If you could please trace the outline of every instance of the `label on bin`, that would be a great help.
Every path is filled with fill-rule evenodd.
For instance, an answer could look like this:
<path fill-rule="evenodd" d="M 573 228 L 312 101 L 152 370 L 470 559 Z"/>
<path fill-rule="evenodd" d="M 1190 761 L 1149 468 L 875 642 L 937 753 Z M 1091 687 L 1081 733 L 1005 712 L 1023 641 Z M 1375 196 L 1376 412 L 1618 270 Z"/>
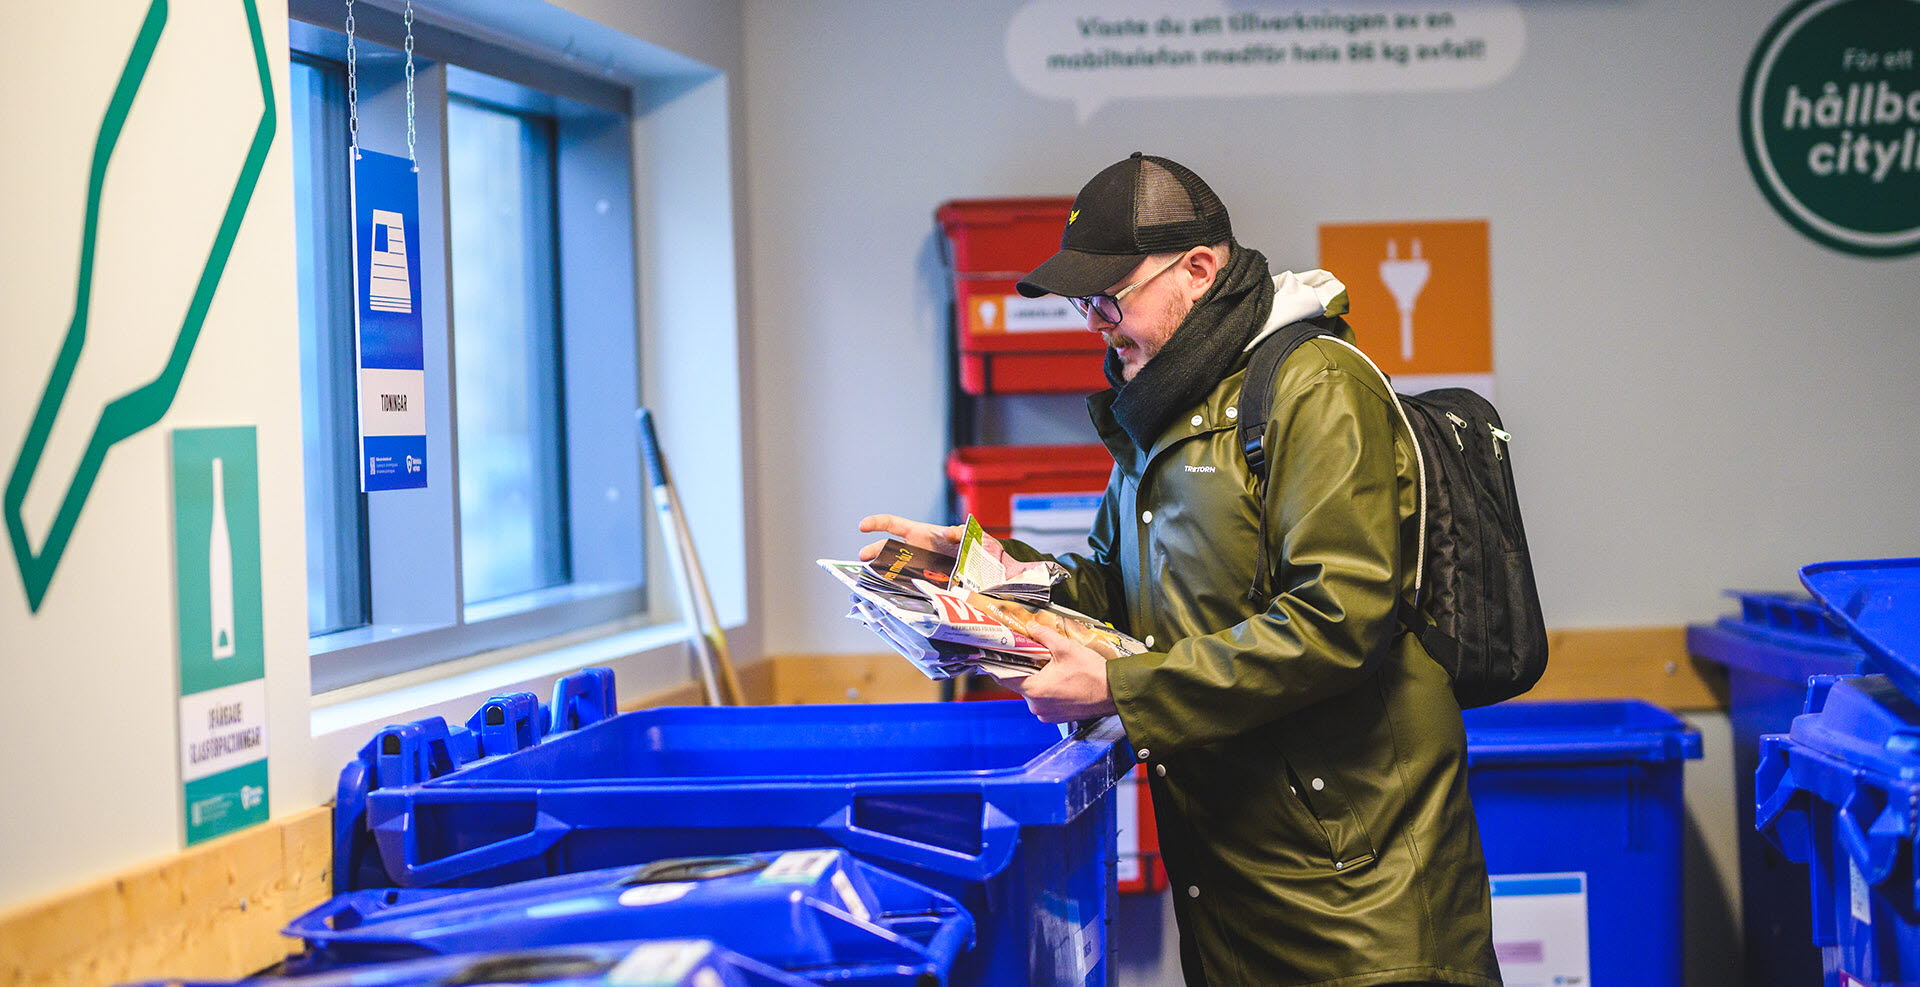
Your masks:
<path fill-rule="evenodd" d="M 810 883 L 819 879 L 837 858 L 837 852 L 829 849 L 785 852 L 759 873 L 756 881 L 774 883 Z"/>
<path fill-rule="evenodd" d="M 644 906 L 675 901 L 685 896 L 696 886 L 696 882 L 674 882 L 640 885 L 626 890 L 618 897 L 618 903 L 623 906 Z"/>
<path fill-rule="evenodd" d="M 714 945 L 706 940 L 660 940 L 639 945 L 607 974 L 607 983 L 616 987 L 678 987 L 693 969 L 711 954 Z"/>
<path fill-rule="evenodd" d="M 1494 948 L 1504 982 L 1511 984 L 1553 984 L 1582 985 L 1590 983 L 1586 873 L 1566 873 L 1490 875 Z"/>
<path fill-rule="evenodd" d="M 1871 925 L 1872 920 L 1869 887 L 1855 860 L 1848 856 L 1850 910 L 1852 918 L 1865 925 Z"/>
<path fill-rule="evenodd" d="M 1138 805 L 1140 796 L 1137 772 L 1130 772 L 1120 779 L 1116 787 L 1117 821 L 1116 833 L 1117 845 L 1117 880 L 1123 884 L 1142 881 L 1144 875 L 1144 868 L 1141 854 Z"/>

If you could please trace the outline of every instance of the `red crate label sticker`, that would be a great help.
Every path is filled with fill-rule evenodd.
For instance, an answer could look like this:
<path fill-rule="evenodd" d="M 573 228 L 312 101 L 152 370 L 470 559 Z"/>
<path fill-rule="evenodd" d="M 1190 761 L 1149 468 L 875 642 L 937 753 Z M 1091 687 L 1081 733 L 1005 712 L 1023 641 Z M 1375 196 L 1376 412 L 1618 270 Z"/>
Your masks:
<path fill-rule="evenodd" d="M 1047 554 L 1089 553 L 1088 538 L 1103 498 L 1101 490 L 1073 493 L 1015 494 L 1010 497 L 1012 536 Z"/>
<path fill-rule="evenodd" d="M 1016 293 L 973 297 L 970 301 L 967 315 L 968 331 L 974 335 L 989 334 L 1085 330 L 1086 322 L 1065 298 L 1050 295 L 1039 298 L 1027 298 Z"/>

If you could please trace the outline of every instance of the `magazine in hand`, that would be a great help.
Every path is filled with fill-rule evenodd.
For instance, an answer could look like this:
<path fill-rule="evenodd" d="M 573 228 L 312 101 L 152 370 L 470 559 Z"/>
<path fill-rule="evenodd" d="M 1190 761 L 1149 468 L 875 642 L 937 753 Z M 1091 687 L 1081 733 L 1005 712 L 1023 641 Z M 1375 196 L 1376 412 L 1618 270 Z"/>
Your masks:
<path fill-rule="evenodd" d="M 1052 653 L 1032 637 L 1032 626 L 1046 626 L 1109 658 L 1146 651 L 1144 644 L 1097 620 L 1050 602 L 1050 587 L 1067 573 L 1054 561 L 1005 564 L 985 547 L 986 532 L 970 516 L 956 557 L 889 539 L 872 562 L 821 560 L 817 563 L 849 589 L 853 607 L 848 617 L 863 622 L 931 679 L 944 679 L 970 671 L 982 671 L 1000 677 L 1021 677 L 1043 667 Z"/>

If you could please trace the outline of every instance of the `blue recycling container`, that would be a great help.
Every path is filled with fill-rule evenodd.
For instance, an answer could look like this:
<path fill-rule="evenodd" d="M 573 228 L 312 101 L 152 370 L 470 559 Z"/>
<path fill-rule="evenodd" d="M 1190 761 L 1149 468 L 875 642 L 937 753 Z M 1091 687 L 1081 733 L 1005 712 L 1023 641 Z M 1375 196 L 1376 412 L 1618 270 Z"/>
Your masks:
<path fill-rule="evenodd" d="M 731 856 L 670 859 L 481 889 L 362 890 L 341 895 L 292 921 L 284 933 L 305 942 L 306 952 L 285 964 L 293 972 L 513 947 L 525 948 L 636 939 L 707 939 L 731 951 L 812 980 L 875 987 L 933 987 L 948 983 L 953 961 L 972 942 L 972 918 L 952 898 L 893 875 L 835 848 Z"/>
<path fill-rule="evenodd" d="M 1756 782 L 1758 827 L 1788 858 L 1810 864 L 1811 942 L 1820 948 L 1828 987 L 1905 987 L 1920 980 L 1920 860 L 1915 853 L 1915 839 L 1920 830 L 1920 709 L 1889 676 L 1872 675 L 1841 679 L 1816 679 L 1809 689 L 1807 712 L 1794 720 L 1789 733 L 1764 737 Z"/>
<path fill-rule="evenodd" d="M 1910 697 L 1920 699 L 1920 558 L 1894 558 L 1890 559 L 1824 562 L 1801 568 L 1802 583 L 1826 608 L 1828 613 L 1859 643 L 1865 653 L 1868 670 L 1886 675 L 1897 688 Z"/>
<path fill-rule="evenodd" d="M 344 771 L 336 814 L 336 870 L 351 887 L 479 887 L 670 857 L 833 846 L 958 899 L 975 916 L 977 945 L 955 965 L 955 982 L 992 984 L 1107 983 L 1115 859 L 1116 783 L 1134 763 L 1117 720 L 1108 718 L 1066 737 L 1015 703 L 951 703 L 838 706 L 661 708 L 592 720 L 556 700 L 548 715 L 554 730 L 529 745 L 506 739 L 499 754 L 473 740 L 474 726 L 450 729 L 436 718 L 381 730 Z M 509 702 L 497 718 L 513 719 Z"/>
<path fill-rule="evenodd" d="M 1700 735 L 1671 713 L 1638 700 L 1580 702 L 1513 702 L 1464 711 L 1468 741 L 1468 783 L 1477 816 L 1493 893 L 1495 947 L 1508 983 L 1680 984 L 1682 976 L 1682 846 L 1684 809 L 1681 783 L 1684 761 L 1701 757 Z"/>
<path fill-rule="evenodd" d="M 1780 593 L 1729 591 L 1740 603 L 1740 612 L 1707 624 L 1690 625 L 1687 630 L 1688 653 L 1725 666 L 1736 782 L 1745 969 L 1743 983 L 1759 987 L 1798 987 L 1817 982 L 1821 975 L 1820 951 L 1812 945 L 1807 868 L 1782 856 L 1755 828 L 1753 780 L 1759 765 L 1760 736 L 1785 732 L 1803 708 L 1810 678 L 1861 673 L 1864 657 L 1860 648 L 1815 600 L 1805 596 Z"/>
<path fill-rule="evenodd" d="M 554 948 L 453 955 L 348 968 L 302 976 L 260 976 L 237 981 L 158 980 L 126 985 L 130 987 L 443 987 L 447 985 L 522 984 L 549 987 L 814 987 L 814 982 L 731 952 L 707 940 L 654 940 L 650 941 L 585 944 Z"/>

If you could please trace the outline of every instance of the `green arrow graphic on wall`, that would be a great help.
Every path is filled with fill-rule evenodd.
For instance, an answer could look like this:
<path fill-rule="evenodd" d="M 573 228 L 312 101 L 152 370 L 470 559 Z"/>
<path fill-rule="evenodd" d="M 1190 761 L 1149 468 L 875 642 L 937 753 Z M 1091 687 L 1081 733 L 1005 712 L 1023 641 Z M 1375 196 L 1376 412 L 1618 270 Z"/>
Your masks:
<path fill-rule="evenodd" d="M 263 101 L 262 114 L 166 365 L 155 378 L 109 402 L 102 409 L 42 547 L 35 553 L 26 530 L 22 508 L 86 341 L 99 213 L 106 173 L 133 102 L 140 89 L 168 17 L 168 0 L 154 0 L 147 12 L 103 118 L 91 162 L 73 316 L 4 492 L 6 526 L 31 609 L 38 611 L 110 447 L 158 423 L 174 399 L 244 217 L 275 132 L 276 116 L 267 56 L 254 0 L 243 0 Z"/>

